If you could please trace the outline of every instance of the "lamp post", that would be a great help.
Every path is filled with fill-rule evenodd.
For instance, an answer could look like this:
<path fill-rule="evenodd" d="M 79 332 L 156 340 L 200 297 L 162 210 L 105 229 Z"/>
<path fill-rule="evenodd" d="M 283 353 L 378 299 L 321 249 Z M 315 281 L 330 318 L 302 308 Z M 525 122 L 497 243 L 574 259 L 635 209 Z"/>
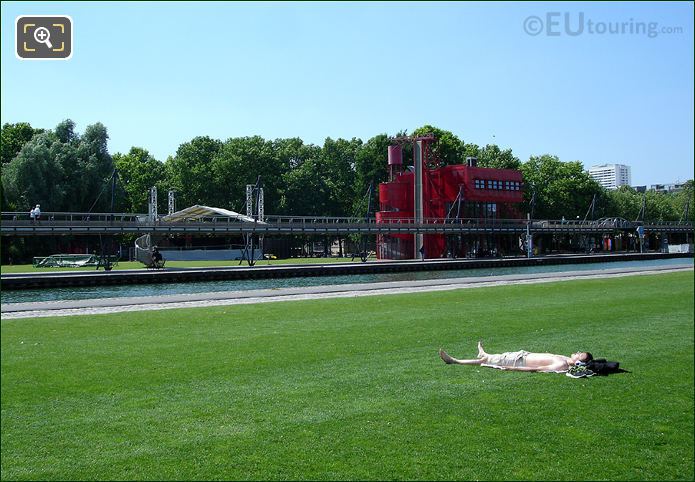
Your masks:
<path fill-rule="evenodd" d="M 527 258 L 531 258 L 532 256 L 532 238 L 530 232 L 530 213 L 527 213 L 527 227 L 526 234 L 527 254 Z"/>
<path fill-rule="evenodd" d="M 536 191 L 535 187 L 532 183 L 530 186 L 532 190 L 532 197 L 530 203 L 530 212 L 527 213 L 527 228 L 526 232 L 527 250 L 527 258 L 531 258 L 533 253 L 532 249 L 532 237 L 530 231 L 530 225 L 532 216 L 534 212 L 536 199 Z"/>
<path fill-rule="evenodd" d="M 640 244 L 640 253 L 643 253 L 644 233 L 644 227 L 639 225 L 636 229 L 638 236 Z"/>

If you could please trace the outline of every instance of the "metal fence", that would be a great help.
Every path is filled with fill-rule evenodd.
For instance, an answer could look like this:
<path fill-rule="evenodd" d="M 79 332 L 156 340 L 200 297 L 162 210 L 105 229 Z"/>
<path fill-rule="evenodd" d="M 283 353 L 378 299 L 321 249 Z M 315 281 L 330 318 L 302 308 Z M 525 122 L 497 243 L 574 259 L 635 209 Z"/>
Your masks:
<path fill-rule="evenodd" d="M 44 212 L 38 220 L 32 220 L 26 212 L 3 212 L 0 233 L 8 236 L 70 234 L 144 234 L 148 233 L 169 234 L 183 233 L 274 234 L 386 234 L 409 233 L 521 233 L 528 229 L 536 233 L 597 233 L 633 230 L 642 225 L 646 230 L 670 233 L 692 232 L 693 227 L 691 222 L 659 221 L 631 222 L 621 218 L 604 218 L 597 220 L 543 220 L 476 218 L 427 218 L 416 224 L 412 218 L 389 218 L 377 223 L 375 218 L 300 216 L 266 216 L 263 221 L 245 222 L 228 216 L 210 216 L 169 223 L 158 218 L 152 221 L 146 214 L 110 213 Z"/>

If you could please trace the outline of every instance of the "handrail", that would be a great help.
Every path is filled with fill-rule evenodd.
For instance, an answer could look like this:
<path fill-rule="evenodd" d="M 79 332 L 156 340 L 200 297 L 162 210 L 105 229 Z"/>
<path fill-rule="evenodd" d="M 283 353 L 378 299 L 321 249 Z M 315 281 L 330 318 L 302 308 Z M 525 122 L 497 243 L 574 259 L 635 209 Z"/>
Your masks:
<path fill-rule="evenodd" d="M 416 223 L 412 217 L 390 217 L 382 219 L 377 223 L 376 218 L 357 217 L 270 215 L 264 218 L 263 222 L 267 224 L 286 225 L 364 225 L 389 224 L 428 225 L 477 225 L 503 227 L 508 226 L 525 226 L 529 221 L 532 229 L 553 228 L 601 227 L 623 229 L 642 225 L 650 227 L 666 226 L 692 226 L 692 222 L 680 221 L 648 221 L 632 222 L 619 218 L 603 218 L 599 220 L 567 220 L 472 218 L 426 218 L 420 223 Z M 255 223 L 225 216 L 208 216 L 190 220 L 171 222 L 159 218 L 152 222 L 147 214 L 115 213 L 46 212 L 42 212 L 38 223 L 133 223 L 167 225 L 186 225 L 202 223 L 230 223 L 250 225 Z M 1 212 L 2 222 L 19 222 L 32 223 L 27 212 Z"/>
<path fill-rule="evenodd" d="M 137 222 L 143 218 L 147 218 L 147 214 L 119 213 L 93 213 L 71 212 L 42 212 L 39 221 L 65 221 L 72 222 L 79 221 L 83 222 L 94 221 L 108 222 L 117 220 L 121 222 Z M 25 212 L 2 212 L 1 217 L 2 221 L 31 221 L 29 214 Z"/>

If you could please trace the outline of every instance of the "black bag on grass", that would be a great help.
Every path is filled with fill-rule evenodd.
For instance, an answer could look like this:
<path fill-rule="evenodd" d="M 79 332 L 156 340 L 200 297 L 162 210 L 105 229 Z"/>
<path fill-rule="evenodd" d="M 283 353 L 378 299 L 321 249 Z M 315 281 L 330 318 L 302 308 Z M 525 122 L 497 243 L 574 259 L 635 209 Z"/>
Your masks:
<path fill-rule="evenodd" d="M 608 361 L 603 358 L 590 360 L 585 367 L 593 372 L 598 375 L 607 375 L 615 373 L 619 373 L 623 371 L 619 366 L 619 362 L 612 361 Z"/>

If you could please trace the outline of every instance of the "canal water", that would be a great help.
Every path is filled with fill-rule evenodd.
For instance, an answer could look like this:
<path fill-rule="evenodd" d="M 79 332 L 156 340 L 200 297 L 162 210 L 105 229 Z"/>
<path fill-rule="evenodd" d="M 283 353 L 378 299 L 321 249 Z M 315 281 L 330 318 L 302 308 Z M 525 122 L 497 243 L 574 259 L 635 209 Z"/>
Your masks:
<path fill-rule="evenodd" d="M 493 268 L 392 273 L 290 278 L 178 283 L 104 286 L 63 288 L 32 290 L 9 290 L 0 292 L 0 303 L 7 303 L 93 299 L 123 297 L 149 296 L 270 289 L 297 287 L 335 285 L 339 284 L 462 278 L 522 274 L 545 273 L 639 267 L 664 267 L 688 264 L 693 265 L 693 258 L 677 258 L 640 261 L 632 261 L 601 263 L 591 263 L 499 268 Z"/>

